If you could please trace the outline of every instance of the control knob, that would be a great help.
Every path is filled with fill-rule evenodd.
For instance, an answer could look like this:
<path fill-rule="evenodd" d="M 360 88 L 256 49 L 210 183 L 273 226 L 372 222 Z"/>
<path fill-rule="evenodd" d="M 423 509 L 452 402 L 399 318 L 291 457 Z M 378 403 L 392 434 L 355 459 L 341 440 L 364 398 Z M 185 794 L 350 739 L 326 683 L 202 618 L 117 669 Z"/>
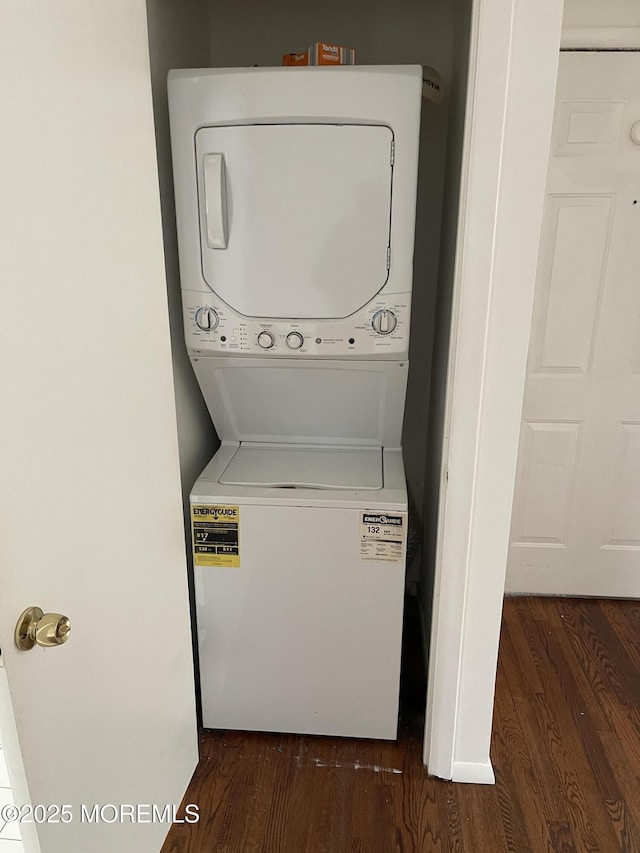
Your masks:
<path fill-rule="evenodd" d="M 390 310 L 383 309 L 375 313 L 372 319 L 372 327 L 377 334 L 384 335 L 390 334 L 396 329 L 398 321 L 396 315 Z"/>
<path fill-rule="evenodd" d="M 303 335 L 298 332 L 293 331 L 287 335 L 286 340 L 287 346 L 291 349 L 295 350 L 299 349 L 303 346 L 304 340 Z"/>
<path fill-rule="evenodd" d="M 273 347 L 275 342 L 274 337 L 270 332 L 262 330 L 259 334 L 257 340 L 259 346 L 264 349 L 269 349 Z"/>
<path fill-rule="evenodd" d="M 204 331 L 214 331 L 219 324 L 219 317 L 215 309 L 205 306 L 198 309 L 195 315 L 195 322 L 200 329 Z"/>

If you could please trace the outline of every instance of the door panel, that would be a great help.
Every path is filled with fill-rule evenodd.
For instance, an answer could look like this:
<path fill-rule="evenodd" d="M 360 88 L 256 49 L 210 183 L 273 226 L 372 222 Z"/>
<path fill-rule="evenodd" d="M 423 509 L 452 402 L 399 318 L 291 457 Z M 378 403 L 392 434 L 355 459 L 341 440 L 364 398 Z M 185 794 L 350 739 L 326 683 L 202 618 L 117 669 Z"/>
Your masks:
<path fill-rule="evenodd" d="M 529 371 L 539 373 L 588 373 L 597 320 L 609 238 L 614 198 L 609 195 L 594 196 L 553 194 L 548 199 L 542 242 L 538 303 L 540 324 L 533 330 Z"/>
<path fill-rule="evenodd" d="M 158 853 L 168 822 L 83 822 L 80 805 L 179 803 L 198 758 L 185 553 L 155 145 L 151 102 L 145 3 L 141 0 L 86 1 L 61 0 L 54 4 L 2 4 L 0 70 L 3 87 L 2 178 L 0 226 L 3 235 L 0 325 L 2 376 L 0 383 L 0 517 L 1 521 L 0 640 L 26 779 L 33 804 L 71 805 L 73 821 L 36 825 L 42 853 Z M 71 636 L 63 646 L 19 651 L 13 640 L 17 619 L 28 605 L 65 614 L 71 619 Z M 39 127 L 38 134 L 25 134 L 25 127 Z"/>
<path fill-rule="evenodd" d="M 523 484 L 522 507 L 518 517 L 519 529 L 514 531 L 518 542 L 533 544 L 547 543 L 566 546 L 568 520 L 580 440 L 581 424 L 557 421 L 543 422 L 528 421 L 523 424 L 521 439 L 521 453 L 528 476 Z"/>
<path fill-rule="evenodd" d="M 556 110 L 532 324 L 507 577 L 508 591 L 608 596 L 640 597 L 640 300 L 637 271 L 640 267 L 640 146 L 633 141 L 631 129 L 640 118 L 640 53 L 562 53 L 560 60 Z"/>
<path fill-rule="evenodd" d="M 614 490 L 610 506 L 610 538 L 606 544 L 607 547 L 637 548 L 640 543 L 640 423 L 620 423 L 617 433 L 617 460 L 614 479 Z"/>

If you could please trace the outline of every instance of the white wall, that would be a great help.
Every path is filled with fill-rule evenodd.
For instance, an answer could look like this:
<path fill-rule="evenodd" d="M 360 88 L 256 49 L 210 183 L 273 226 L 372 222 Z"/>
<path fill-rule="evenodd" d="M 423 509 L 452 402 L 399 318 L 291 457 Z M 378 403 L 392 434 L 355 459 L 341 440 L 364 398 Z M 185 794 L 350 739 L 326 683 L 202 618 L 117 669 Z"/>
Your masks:
<path fill-rule="evenodd" d="M 290 0 L 252 0 L 239 4 L 234 0 L 211 0 L 211 64 L 218 67 L 252 65 L 280 65 L 282 54 L 306 49 L 313 42 L 323 40 L 356 47 L 358 64 L 428 64 L 439 70 L 446 83 L 450 73 L 452 26 L 452 7 L 449 0 L 406 0 L 390 3 L 385 0 L 326 0 L 322 2 L 292 5 Z M 430 364 L 439 244 L 439 227 L 445 157 L 447 99 L 439 107 L 426 101 L 423 111 L 417 217 L 410 368 L 403 443 L 409 487 L 421 514 L 424 479 L 426 425 L 430 377 Z"/>
<path fill-rule="evenodd" d="M 563 18 L 562 46 L 568 48 L 591 47 L 616 48 L 614 47 L 640 48 L 640 3 L 636 0 L 565 0 Z"/>
<path fill-rule="evenodd" d="M 563 29 L 568 27 L 621 26 L 640 26 L 640 4 L 635 0 L 564 0 L 563 21 Z"/>

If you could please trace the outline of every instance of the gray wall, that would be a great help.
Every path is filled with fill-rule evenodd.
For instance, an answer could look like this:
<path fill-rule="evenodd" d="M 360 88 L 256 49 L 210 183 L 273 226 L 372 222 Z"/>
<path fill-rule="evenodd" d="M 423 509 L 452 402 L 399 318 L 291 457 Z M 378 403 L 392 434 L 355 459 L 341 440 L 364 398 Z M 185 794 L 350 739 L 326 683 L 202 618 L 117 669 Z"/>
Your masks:
<path fill-rule="evenodd" d="M 216 67 L 262 65 L 280 65 L 282 53 L 302 51 L 312 43 L 322 40 L 356 47 L 358 64 L 420 64 L 436 67 L 447 83 L 450 73 L 453 7 L 450 0 L 401 0 L 391 3 L 380 0 L 324 0 L 320 3 L 293 4 L 288 0 L 212 0 L 211 5 L 211 65 Z M 412 495 L 421 514 L 423 502 L 427 413 L 431 369 L 430 365 L 439 245 L 439 229 L 446 148 L 447 98 L 438 107 L 425 100 L 423 108 L 417 218 L 410 366 L 403 443 L 407 477 Z"/>
<path fill-rule="evenodd" d="M 185 497 L 198 474 L 217 446 L 217 440 L 186 356 L 182 328 L 166 94 L 166 72 L 173 67 L 280 65 L 282 53 L 302 50 L 318 39 L 356 47 L 358 64 L 414 63 L 436 67 L 445 81 L 445 99 L 439 106 L 423 101 L 416 233 L 410 365 L 403 441 L 408 484 L 425 529 L 421 583 L 427 612 L 431 610 L 430 591 L 434 544 L 452 282 L 466 78 L 470 0 L 399 0 L 393 3 L 376 0 L 326 0 L 322 3 L 294 6 L 287 0 L 185 0 L 179 4 L 169 0 L 147 0 L 153 93 L 157 140 L 182 474 Z M 441 214 L 444 218 L 443 255 L 439 268 Z M 416 565 L 409 578 L 417 580 Z M 435 403 L 429 416 L 431 396 Z"/>
<path fill-rule="evenodd" d="M 192 618 L 195 611 L 189 504 L 189 492 L 198 476 L 219 445 L 217 437 L 198 386 L 186 352 L 183 327 L 173 186 L 167 93 L 167 74 L 170 68 L 205 67 L 209 64 L 208 7 L 204 0 L 147 0 L 147 21 L 149 41 L 151 76 L 163 232 L 177 424 L 183 501 L 185 537 Z M 201 721 L 197 635 L 193 629 L 192 637 L 196 684 L 197 721 Z"/>
<path fill-rule="evenodd" d="M 217 438 L 186 353 L 183 330 L 178 261 L 166 82 L 168 69 L 186 67 L 206 67 L 209 63 L 208 4 L 203 0 L 147 0 L 147 11 L 154 118 L 155 122 L 170 322 L 181 471 L 185 508 L 188 513 L 188 496 L 193 483 L 218 446 Z M 188 520 L 185 515 L 188 545 L 191 541 Z"/>
<path fill-rule="evenodd" d="M 440 256 L 431 377 L 431 388 L 427 435 L 426 476 L 424 502 L 423 554 L 420 581 L 421 604 L 425 623 L 425 638 L 429 637 L 432 602 L 440 477 L 444 431 L 445 401 L 457 235 L 458 215 L 469 58 L 469 37 L 471 21 L 471 0 L 453 0 L 454 26 L 449 111 L 449 122 L 442 216 Z"/>

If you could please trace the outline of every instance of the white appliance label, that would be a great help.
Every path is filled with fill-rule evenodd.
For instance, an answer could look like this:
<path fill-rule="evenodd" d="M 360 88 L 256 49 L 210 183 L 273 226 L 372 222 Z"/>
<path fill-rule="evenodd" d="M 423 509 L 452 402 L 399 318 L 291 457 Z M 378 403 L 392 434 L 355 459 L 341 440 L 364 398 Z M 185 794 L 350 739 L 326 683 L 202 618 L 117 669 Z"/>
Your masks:
<path fill-rule="evenodd" d="M 405 561 L 405 542 L 406 520 L 405 516 L 371 511 L 363 513 L 360 528 L 360 555 L 362 560 L 399 563 Z"/>

